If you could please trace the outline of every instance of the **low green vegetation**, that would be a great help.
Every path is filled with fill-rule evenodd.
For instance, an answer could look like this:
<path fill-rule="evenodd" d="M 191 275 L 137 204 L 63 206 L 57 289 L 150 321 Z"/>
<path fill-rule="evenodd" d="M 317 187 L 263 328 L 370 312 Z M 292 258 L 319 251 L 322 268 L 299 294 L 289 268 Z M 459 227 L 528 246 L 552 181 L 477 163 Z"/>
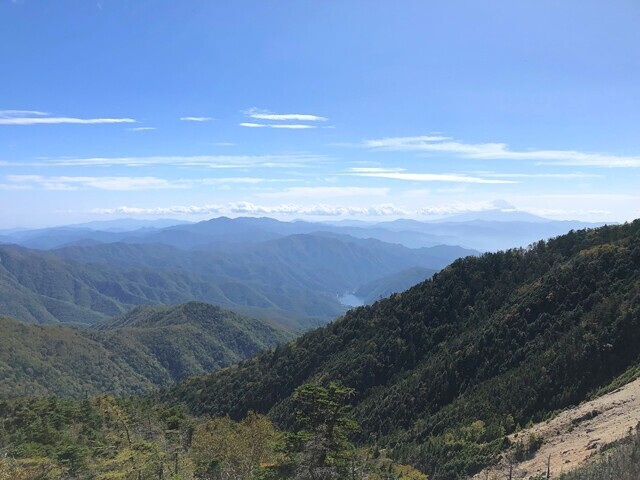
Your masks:
<path fill-rule="evenodd" d="M 228 417 L 194 417 L 178 406 L 168 406 L 140 398 L 121 399 L 105 396 L 76 401 L 53 398 L 6 401 L 0 401 L 0 479 L 23 480 L 86 479 L 105 480 L 122 479 L 151 480 L 189 479 L 282 480 L 286 479 L 361 480 L 427 480 L 427 476 L 409 466 L 396 464 L 382 452 L 370 449 L 356 449 L 347 436 L 359 427 L 349 416 L 346 400 L 352 391 L 337 384 L 331 384 L 326 388 L 313 385 L 302 386 L 295 391 L 296 426 L 292 432 L 282 432 L 267 417 L 251 412 L 237 423 Z"/>
<path fill-rule="evenodd" d="M 186 376 L 202 374 L 231 364 L 258 352 L 289 340 L 292 335 L 263 321 L 247 318 L 212 305 L 193 302 L 172 307 L 139 307 L 100 326 L 100 329 L 77 329 L 60 326 L 40 326 L 24 324 L 0 316 L 0 397 L 54 395 L 78 397 L 107 393 L 120 395 L 147 393 L 160 386 L 166 386 Z"/>

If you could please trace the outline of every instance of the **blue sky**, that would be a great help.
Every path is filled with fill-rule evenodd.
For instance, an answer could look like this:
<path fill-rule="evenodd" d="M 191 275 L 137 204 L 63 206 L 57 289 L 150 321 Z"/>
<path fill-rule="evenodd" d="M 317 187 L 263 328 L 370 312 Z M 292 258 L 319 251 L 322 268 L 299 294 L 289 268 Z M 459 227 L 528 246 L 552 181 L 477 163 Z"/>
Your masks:
<path fill-rule="evenodd" d="M 387 219 L 405 217 L 428 219 L 447 214 L 509 206 L 556 219 L 629 220 L 640 216 L 640 3 L 633 1 L 450 1 L 254 1 L 0 0 L 0 227 L 41 226 L 122 217 L 202 219 L 222 215 L 267 215 L 285 219 L 304 218 L 327 220 L 340 218 Z"/>

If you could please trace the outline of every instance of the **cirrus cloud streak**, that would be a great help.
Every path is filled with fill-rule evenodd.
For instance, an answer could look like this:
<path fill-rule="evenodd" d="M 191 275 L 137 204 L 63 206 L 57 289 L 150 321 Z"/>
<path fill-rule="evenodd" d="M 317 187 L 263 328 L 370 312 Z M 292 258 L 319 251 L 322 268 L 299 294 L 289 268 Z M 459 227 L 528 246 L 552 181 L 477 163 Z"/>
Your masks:
<path fill-rule="evenodd" d="M 93 188 L 102 190 L 119 191 L 133 191 L 155 189 L 180 188 L 187 188 L 183 184 L 171 182 L 165 179 L 154 177 L 128 177 L 116 176 L 100 177 L 78 176 L 52 176 L 30 175 L 10 175 L 6 177 L 13 184 L 28 187 L 38 186 L 47 190 L 76 190 L 80 188 Z"/>
<path fill-rule="evenodd" d="M 390 179 L 403 181 L 424 182 L 437 182 L 460 183 L 483 184 L 513 184 L 519 182 L 512 180 L 507 180 L 495 179 L 451 173 L 444 174 L 424 173 L 413 173 L 405 172 L 400 169 L 396 170 L 388 169 L 375 169 L 359 168 L 352 169 L 350 173 L 344 175 L 363 177 Z"/>
<path fill-rule="evenodd" d="M 135 191 L 165 189 L 186 189 L 201 186 L 232 185 L 255 185 L 263 183 L 280 183 L 296 181 L 292 179 L 270 179 L 254 177 L 231 177 L 184 179 L 171 180 L 157 177 L 138 177 L 116 176 L 97 177 L 83 176 L 53 176 L 31 175 L 8 175 L 6 179 L 10 182 L 1 188 L 5 190 L 11 189 L 15 190 L 39 187 L 46 190 L 77 190 L 83 188 L 89 188 L 112 191 Z"/>
<path fill-rule="evenodd" d="M 136 123 L 136 120 L 131 118 L 89 118 L 61 117 L 51 116 L 46 112 L 23 110 L 0 110 L 0 125 L 26 125 L 49 124 L 107 124 L 130 123 Z"/>
<path fill-rule="evenodd" d="M 260 120 L 277 121 L 298 121 L 307 122 L 326 121 L 329 119 L 323 116 L 308 114 L 291 113 L 283 114 L 278 114 L 265 110 L 261 110 L 256 108 L 252 108 L 244 112 L 249 118 Z"/>
<path fill-rule="evenodd" d="M 574 150 L 556 150 L 546 149 L 524 150 L 512 150 L 507 143 L 467 143 L 443 136 L 425 135 L 423 136 L 399 137 L 387 137 L 379 139 L 366 140 L 360 145 L 371 150 L 394 151 L 409 151 L 431 153 L 444 153 L 456 155 L 464 158 L 488 160 L 526 160 L 558 165 L 578 166 L 630 168 L 640 168 L 640 155 L 619 155 L 604 153 L 583 152 Z"/>
<path fill-rule="evenodd" d="M 249 122 L 243 122 L 238 125 L 243 127 L 254 128 L 262 128 L 285 129 L 312 129 L 317 127 L 313 125 L 299 124 L 265 124 Z"/>
<path fill-rule="evenodd" d="M 297 154 L 249 155 L 206 155 L 184 156 L 98 157 L 76 158 L 57 158 L 28 162 L 16 162 L 0 161 L 0 167 L 92 167 L 113 167 L 117 166 L 134 167 L 147 167 L 163 165 L 168 166 L 195 167 L 204 167 L 221 169 L 238 168 L 278 168 L 301 167 L 320 163 L 329 159 L 325 156 L 305 153 Z"/>
<path fill-rule="evenodd" d="M 181 121 L 200 122 L 207 122 L 213 120 L 213 118 L 212 117 L 194 116 L 188 116 L 184 117 L 179 118 Z"/>

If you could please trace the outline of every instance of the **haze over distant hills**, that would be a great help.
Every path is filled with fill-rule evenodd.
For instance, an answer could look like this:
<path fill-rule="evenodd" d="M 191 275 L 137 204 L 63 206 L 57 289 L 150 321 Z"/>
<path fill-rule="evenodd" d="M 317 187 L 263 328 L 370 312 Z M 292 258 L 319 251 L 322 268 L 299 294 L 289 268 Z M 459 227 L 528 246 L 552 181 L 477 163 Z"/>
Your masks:
<path fill-rule="evenodd" d="M 589 224 L 552 221 L 519 212 L 497 210 L 435 222 L 399 220 L 374 224 L 352 223 L 331 224 L 302 221 L 284 222 L 269 218 L 217 218 L 197 223 L 185 223 L 172 220 L 142 221 L 125 219 L 9 233 L 0 238 L 0 291 L 0 314 L 35 323 L 92 323 L 142 304 L 163 305 L 197 300 L 213 303 L 251 315 L 270 319 L 288 328 L 303 329 L 326 322 L 345 311 L 346 307 L 339 302 L 339 295 L 360 291 L 365 303 L 409 287 L 460 257 L 486 250 L 526 245 L 537 239 L 551 237 Z"/>
<path fill-rule="evenodd" d="M 589 223 L 577 221 L 553 220 L 516 210 L 508 204 L 504 208 L 461 214 L 430 221 L 421 221 L 406 219 L 378 222 L 367 222 L 355 220 L 346 220 L 334 222 L 312 222 L 300 220 L 286 222 L 266 217 L 242 217 L 234 218 L 220 217 L 196 223 L 191 223 L 174 219 L 142 220 L 127 218 L 32 230 L 24 230 L 0 232 L 0 243 L 15 243 L 29 248 L 50 249 L 68 245 L 121 242 L 126 243 L 160 243 L 182 249 L 220 249 L 227 250 L 241 245 L 252 244 L 289 235 L 324 232 L 362 238 L 371 238 L 412 248 L 418 248 L 444 244 L 484 251 L 491 251 L 528 245 L 536 240 L 559 235 L 571 230 L 599 226 L 603 223 Z"/>
<path fill-rule="evenodd" d="M 22 320 L 37 323 L 73 322 L 78 323 L 93 323 L 107 316 L 117 315 L 136 305 L 147 304 L 172 304 L 193 300 L 206 301 L 258 316 L 270 318 L 282 325 L 295 329 L 307 328 L 327 321 L 346 310 L 338 301 L 338 294 L 356 289 L 361 285 L 413 266 L 440 269 L 458 257 L 475 253 L 459 247 L 437 247 L 414 249 L 378 241 L 323 234 L 305 234 L 288 236 L 228 251 L 212 251 L 182 250 L 162 244 L 132 244 L 118 243 L 68 247 L 47 251 L 32 250 L 17 246 L 0 246 L 0 313 Z"/>
<path fill-rule="evenodd" d="M 94 230 L 100 230 L 117 232 L 120 231 L 129 231 L 141 229 L 159 229 L 179 225 L 185 225 L 193 222 L 175 219 L 160 219 L 152 220 L 129 218 L 123 218 L 112 220 L 96 220 L 84 223 L 69 225 L 69 228 L 82 228 Z"/>

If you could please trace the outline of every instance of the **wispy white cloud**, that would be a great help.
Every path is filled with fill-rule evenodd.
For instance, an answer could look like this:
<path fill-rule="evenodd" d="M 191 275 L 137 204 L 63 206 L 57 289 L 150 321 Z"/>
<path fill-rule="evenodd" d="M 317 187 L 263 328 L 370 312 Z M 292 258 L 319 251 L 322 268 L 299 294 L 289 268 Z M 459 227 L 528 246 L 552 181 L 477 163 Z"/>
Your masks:
<path fill-rule="evenodd" d="M 49 113 L 40 111 L 28 110 L 0 110 L 0 118 L 22 117 L 45 116 L 50 115 Z"/>
<path fill-rule="evenodd" d="M 36 111 L 18 110 L 0 110 L 0 125 L 25 125 L 48 124 L 105 124 L 128 123 L 135 123 L 136 120 L 129 118 L 83 118 L 50 116 L 48 113 Z"/>
<path fill-rule="evenodd" d="M 130 128 L 127 130 L 134 131 L 149 131 L 156 130 L 156 128 L 154 127 L 133 127 L 135 128 Z"/>
<path fill-rule="evenodd" d="M 371 174 L 392 173 L 402 172 L 406 170 L 403 168 L 394 168 L 372 167 L 355 167 L 349 169 L 349 172 L 359 174 Z"/>
<path fill-rule="evenodd" d="M 184 117 L 179 118 L 181 121 L 200 122 L 207 122 L 213 120 L 213 118 L 212 117 L 192 116 L 188 116 Z"/>
<path fill-rule="evenodd" d="M 0 184 L 0 190 L 10 191 L 25 190 L 30 190 L 31 186 L 30 185 L 26 185 L 9 183 L 10 184 Z"/>
<path fill-rule="evenodd" d="M 397 151 L 409 151 L 435 153 L 447 153 L 470 159 L 499 160 L 527 160 L 559 165 L 605 167 L 619 167 L 640 168 L 640 155 L 619 155 L 604 153 L 583 152 L 574 150 L 546 150 L 542 149 L 528 150 L 511 150 L 507 143 L 482 143 L 472 144 L 458 141 L 450 137 L 426 135 L 424 136 L 400 137 L 390 137 L 363 141 L 361 146 L 374 150 Z"/>
<path fill-rule="evenodd" d="M 262 128 L 285 129 L 312 129 L 317 127 L 313 125 L 299 124 L 265 124 L 249 122 L 243 122 L 238 125 L 243 127 L 254 128 Z"/>
<path fill-rule="evenodd" d="M 516 179 L 542 178 L 547 179 L 575 179 L 598 178 L 602 175 L 582 173 L 510 173 L 476 172 L 471 175 L 453 174 L 439 174 L 407 173 L 405 168 L 362 167 L 355 167 L 348 170 L 350 175 L 359 176 L 396 179 L 400 180 L 429 182 L 436 181 L 456 183 L 473 183 L 490 184 L 519 183 Z M 504 180 L 494 180 L 496 179 L 506 179 Z"/>
<path fill-rule="evenodd" d="M 277 114 L 269 111 L 253 108 L 244 112 L 248 117 L 257 120 L 280 121 L 292 121 L 313 122 L 322 121 L 320 122 L 328 121 L 328 118 L 323 116 L 308 114 L 291 113 L 283 114 Z"/>
<path fill-rule="evenodd" d="M 542 193 L 530 198 L 531 199 L 567 200 L 588 201 L 603 201 L 607 200 L 626 201 L 632 202 L 636 201 L 640 202 L 640 195 L 636 194 L 618 193 L 613 192 L 609 193 L 601 192 L 603 193 L 550 193 L 546 194 Z"/>
<path fill-rule="evenodd" d="M 155 189 L 182 188 L 187 188 L 189 185 L 183 182 L 172 182 L 165 179 L 154 177 L 126 177 L 122 176 L 104 177 L 74 176 L 52 176 L 30 175 L 8 175 L 7 179 L 14 184 L 20 186 L 38 186 L 47 190 L 76 190 L 80 188 L 94 188 L 102 190 L 117 191 L 133 191 Z"/>
<path fill-rule="evenodd" d="M 295 187 L 287 188 L 281 191 L 262 193 L 258 196 L 265 198 L 325 198 L 348 197 L 375 197 L 386 196 L 389 192 L 389 188 L 359 187 L 350 187 Z"/>
<path fill-rule="evenodd" d="M 527 212 L 537 215 L 545 217 L 555 217 L 566 218 L 572 216 L 577 216 L 581 217 L 610 215 L 612 212 L 607 210 L 599 209 L 531 209 Z"/>
<path fill-rule="evenodd" d="M 139 207 L 123 206 L 112 208 L 96 208 L 89 211 L 90 213 L 105 214 L 136 215 L 199 215 L 222 214 L 224 211 L 224 206 L 220 205 L 207 205 L 193 206 L 181 206 L 153 207 L 149 208 L 145 207 Z"/>
<path fill-rule="evenodd" d="M 476 202 L 464 202 L 448 204 L 443 204 L 424 207 L 417 211 L 418 214 L 428 216 L 442 216 L 468 213 L 481 212 L 491 210 L 501 210 L 505 212 L 524 212 L 544 217 L 556 217 L 565 218 L 573 216 L 586 217 L 608 215 L 612 212 L 602 209 L 559 209 L 537 208 L 529 208 L 517 209 L 511 205 L 510 208 L 501 208 L 501 201 L 480 201 Z"/>
<path fill-rule="evenodd" d="M 611 215 L 617 204 L 604 205 L 594 208 L 578 199 L 574 204 L 558 202 L 554 199 L 550 201 L 540 201 L 540 197 L 517 197 L 518 208 L 504 200 L 474 199 L 461 199 L 457 201 L 447 201 L 443 199 L 431 198 L 427 197 L 412 201 L 407 205 L 388 202 L 368 205 L 354 201 L 318 203 L 299 201 L 268 203 L 255 203 L 251 201 L 240 201 L 225 203 L 199 205 L 143 206 L 125 206 L 90 209 L 90 213 L 117 215 L 135 215 L 158 216 L 162 215 L 181 216 L 260 216 L 289 217 L 367 217 L 413 218 L 428 220 L 457 214 L 495 210 L 506 212 L 525 212 L 551 218 L 579 218 L 589 221 L 601 221 Z M 615 201 L 628 203 L 629 196 L 620 195 Z M 640 197 L 632 196 L 631 205 L 635 205 Z"/>
<path fill-rule="evenodd" d="M 347 206 L 323 204 L 302 205 L 293 203 L 270 206 L 257 205 L 250 202 L 237 202 L 228 205 L 229 212 L 233 214 L 272 215 L 294 215 L 327 216 L 359 215 L 372 216 L 397 215 L 407 214 L 407 212 L 392 205 L 388 204 L 366 207 Z"/>
<path fill-rule="evenodd" d="M 305 205 L 292 203 L 268 206 L 269 205 L 259 205 L 244 201 L 229 203 L 225 205 L 219 205 L 152 207 L 153 208 L 124 206 L 118 207 L 93 209 L 90 213 L 133 215 L 209 215 L 214 214 L 237 215 L 279 215 L 296 216 L 300 215 L 317 216 L 397 216 L 406 215 L 408 212 L 391 204 L 383 204 L 366 207 L 320 204 Z"/>
<path fill-rule="evenodd" d="M 432 216 L 437 216 L 457 214 L 476 212 L 486 211 L 490 210 L 515 211 L 515 207 L 502 200 L 480 200 L 476 201 L 469 201 L 453 202 L 434 204 L 422 207 L 415 212 L 419 215 Z"/>
<path fill-rule="evenodd" d="M 610 211 L 606 209 L 554 208 L 517 208 L 505 200 L 477 200 L 453 202 L 434 203 L 418 208 L 407 208 L 388 203 L 384 203 L 367 206 L 322 203 L 312 204 L 298 202 L 282 203 L 271 205 L 258 204 L 247 201 L 232 202 L 224 204 L 194 205 L 182 205 L 162 207 L 142 207 L 126 206 L 92 209 L 90 213 L 130 215 L 226 215 L 230 216 L 243 215 L 304 216 L 341 217 L 394 217 L 435 218 L 458 214 L 496 210 L 507 212 L 521 211 L 547 217 L 559 217 L 576 216 L 588 219 L 609 215 Z"/>
<path fill-rule="evenodd" d="M 325 122 L 329 119 L 323 116 L 308 114 L 291 113 L 281 114 L 273 113 L 269 111 L 253 108 L 243 112 L 251 121 L 242 122 L 238 125 L 248 128 L 261 128 L 284 129 L 293 129 L 297 130 L 306 129 L 314 129 L 319 127 L 313 124 L 315 122 Z M 322 128 L 334 128 L 331 126 L 323 126 Z M 294 123 L 278 123 L 280 122 L 296 122 Z M 254 121 L 259 120 L 259 122 Z"/>
<path fill-rule="evenodd" d="M 525 190 L 510 194 L 509 200 L 525 211 L 547 217 L 561 219 L 578 219 L 594 221 L 630 220 L 636 217 L 635 211 L 640 202 L 640 193 L 618 188 L 614 183 L 603 182 L 595 188 L 586 188 L 576 192 L 569 189 L 563 188 L 560 193 L 531 191 Z"/>
<path fill-rule="evenodd" d="M 316 128 L 316 127 L 312 125 L 296 124 L 273 124 L 268 126 L 269 128 L 282 129 L 307 129 Z"/>
<path fill-rule="evenodd" d="M 296 154 L 281 154 L 248 156 L 250 155 L 211 155 L 189 156 L 153 156 L 131 157 L 98 157 L 76 158 L 57 158 L 26 162 L 16 162 L 0 161 L 0 167 L 76 167 L 80 166 L 87 167 L 93 166 L 98 167 L 124 166 L 129 167 L 148 167 L 160 165 L 190 167 L 203 167 L 219 169 L 248 168 L 280 168 L 303 167 L 320 163 L 329 160 L 326 156 L 304 153 Z"/>
<path fill-rule="evenodd" d="M 187 180 L 195 184 L 211 185 L 222 184 L 251 184 L 274 183 L 282 183 L 297 182 L 297 179 L 288 178 L 274 178 L 252 177 L 220 177 L 218 178 L 208 178 L 193 180 Z"/>
<path fill-rule="evenodd" d="M 408 199 L 412 201 L 421 201 L 430 196 L 432 192 L 432 190 L 428 188 L 419 188 L 415 189 L 408 189 L 401 192 L 401 197 L 404 199 Z"/>
<path fill-rule="evenodd" d="M 365 207 L 361 206 L 325 204 L 284 203 L 273 205 L 262 205 L 246 201 L 232 202 L 225 204 L 193 205 L 183 205 L 163 207 L 143 207 L 123 206 L 111 208 L 100 208 L 91 210 L 91 213 L 133 215 L 272 215 L 295 216 L 319 216 L 338 217 L 342 216 L 395 217 L 407 216 L 420 217 L 439 217 L 449 215 L 494 210 L 499 209 L 503 211 L 525 211 L 541 215 L 545 213 L 551 216 L 562 215 L 560 210 L 519 210 L 502 200 L 488 201 L 475 201 L 435 204 L 415 209 L 409 209 L 397 206 L 391 203 L 384 203 Z M 580 214 L 595 215 L 608 213 L 602 210 L 576 211 L 562 210 L 563 214 Z"/>
<path fill-rule="evenodd" d="M 483 172 L 481 175 L 485 177 L 498 178 L 534 178 L 557 179 L 573 179 L 596 178 L 602 177 L 603 175 L 582 173 L 542 173 L 538 174 L 524 173 L 497 173 Z"/>
<path fill-rule="evenodd" d="M 391 179 L 395 180 L 419 182 L 437 182 L 460 183 L 483 184 L 511 184 L 518 183 L 517 181 L 486 178 L 481 177 L 458 174 L 409 173 L 401 171 L 353 171 L 344 175 L 365 177 Z"/>
<path fill-rule="evenodd" d="M 229 142 L 217 142 L 213 145 L 223 147 L 232 147 L 236 145 L 235 143 Z"/>
<path fill-rule="evenodd" d="M 9 190 L 30 189 L 34 187 L 38 187 L 48 190 L 77 190 L 83 188 L 91 188 L 114 191 L 132 191 L 164 189 L 183 189 L 201 186 L 224 185 L 256 185 L 266 183 L 284 183 L 298 181 L 294 179 L 248 177 L 223 177 L 188 179 L 177 179 L 173 180 L 155 177 L 147 177 L 109 176 L 104 177 L 92 176 L 53 176 L 31 175 L 10 175 L 6 177 L 9 182 L 3 187 L 0 183 L 0 189 Z"/>

